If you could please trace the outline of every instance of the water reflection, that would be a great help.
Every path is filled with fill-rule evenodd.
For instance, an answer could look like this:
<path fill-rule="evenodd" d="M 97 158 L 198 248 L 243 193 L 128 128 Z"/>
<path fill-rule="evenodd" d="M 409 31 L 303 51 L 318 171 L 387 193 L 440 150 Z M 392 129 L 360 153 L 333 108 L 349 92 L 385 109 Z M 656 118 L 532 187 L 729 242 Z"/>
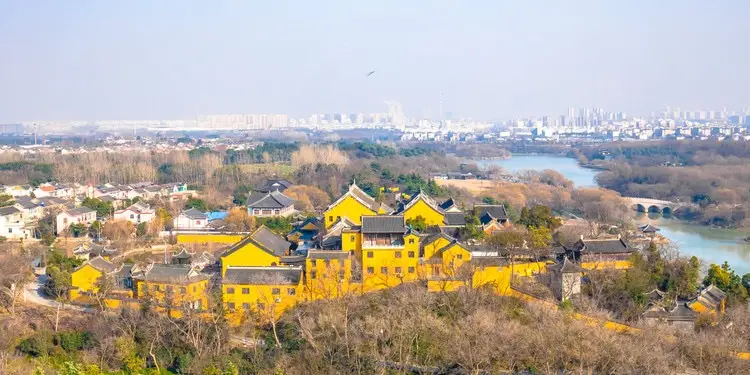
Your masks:
<path fill-rule="evenodd" d="M 649 223 L 660 228 L 660 234 L 668 238 L 678 246 L 682 255 L 690 256 L 694 255 L 706 263 L 722 263 L 726 260 L 740 275 L 750 272 L 750 244 L 744 240 L 750 233 L 744 231 L 718 228 L 694 224 L 653 213 L 641 213 L 636 214 L 635 221 L 640 225 Z"/>

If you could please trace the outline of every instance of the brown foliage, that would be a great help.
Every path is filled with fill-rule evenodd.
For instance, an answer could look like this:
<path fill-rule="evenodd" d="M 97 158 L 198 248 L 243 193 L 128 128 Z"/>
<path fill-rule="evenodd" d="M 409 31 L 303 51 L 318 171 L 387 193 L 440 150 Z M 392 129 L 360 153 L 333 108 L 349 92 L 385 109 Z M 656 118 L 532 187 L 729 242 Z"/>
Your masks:
<path fill-rule="evenodd" d="M 296 207 L 298 210 L 310 212 L 323 210 L 330 204 L 331 200 L 329 195 L 322 190 L 314 186 L 300 185 L 296 185 L 284 191 L 283 193 L 296 201 Z"/>
<path fill-rule="evenodd" d="M 104 223 L 102 227 L 102 234 L 104 237 L 113 241 L 118 241 L 127 240 L 131 238 L 135 235 L 136 230 L 132 223 L 126 220 L 112 220 Z"/>
<path fill-rule="evenodd" d="M 235 207 L 230 210 L 227 215 L 225 219 L 225 223 L 228 230 L 232 232 L 248 232 L 253 230 L 256 226 L 256 222 L 254 217 L 249 216 L 247 209 L 240 207 Z"/>

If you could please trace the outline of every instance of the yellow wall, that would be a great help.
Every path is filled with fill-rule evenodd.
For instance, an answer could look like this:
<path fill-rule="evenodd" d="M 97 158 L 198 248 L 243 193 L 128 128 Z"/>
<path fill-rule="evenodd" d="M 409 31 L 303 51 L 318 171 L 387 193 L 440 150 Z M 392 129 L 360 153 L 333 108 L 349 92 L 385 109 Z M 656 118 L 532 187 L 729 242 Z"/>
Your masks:
<path fill-rule="evenodd" d="M 98 289 L 95 285 L 97 281 L 102 275 L 100 271 L 88 264 L 85 264 L 71 274 L 71 284 L 73 288 L 70 292 L 69 299 L 75 300 L 81 297 L 85 293 L 95 293 Z"/>
<path fill-rule="evenodd" d="M 438 211 L 433 208 L 423 200 L 420 198 L 403 213 L 405 220 L 412 220 L 421 215 L 425 220 L 426 225 L 430 226 L 435 225 L 443 225 L 444 219 L 444 215 Z"/>
<path fill-rule="evenodd" d="M 442 252 L 442 275 L 449 277 L 453 277 L 457 276 L 457 272 L 461 267 L 463 265 L 471 260 L 471 253 L 458 244 L 454 244 Z"/>
<path fill-rule="evenodd" d="M 350 258 L 342 261 L 335 259 L 330 260 L 327 266 L 324 260 L 307 258 L 305 269 L 306 276 L 305 291 L 305 300 L 313 300 L 325 298 L 337 298 L 352 292 L 351 283 L 351 269 L 352 263 Z"/>
<path fill-rule="evenodd" d="M 201 280 L 194 282 L 181 284 L 156 282 L 140 280 L 134 280 L 134 286 L 137 291 L 137 298 L 142 300 L 147 299 L 152 300 L 158 304 L 163 306 L 168 304 L 175 307 L 181 307 L 186 303 L 192 303 L 200 300 L 201 309 L 206 309 L 208 300 L 207 296 L 208 292 L 208 280 Z"/>
<path fill-rule="evenodd" d="M 361 253 L 361 249 L 362 237 L 360 232 L 352 230 L 343 230 L 341 234 L 342 246 L 342 251 L 351 253 L 353 250 L 355 255 L 359 256 Z"/>
<path fill-rule="evenodd" d="M 244 246 L 230 254 L 221 257 L 222 273 L 222 277 L 225 275 L 227 267 L 232 266 L 265 266 L 280 265 L 280 258 L 261 249 L 252 243 L 247 243 Z"/>
<path fill-rule="evenodd" d="M 628 269 L 632 267 L 631 261 L 626 260 L 620 261 L 612 261 L 590 262 L 585 262 L 581 263 L 581 267 L 588 270 L 593 270 L 616 269 Z"/>
<path fill-rule="evenodd" d="M 472 288 L 491 287 L 497 293 L 501 295 L 511 295 L 512 293 L 510 288 L 511 274 L 513 274 L 517 277 L 531 276 L 537 273 L 546 272 L 546 262 L 527 262 L 525 263 L 517 263 L 513 265 L 491 266 L 478 267 L 474 272 L 472 278 Z"/>
<path fill-rule="evenodd" d="M 222 285 L 222 297 L 225 309 L 227 309 L 227 315 L 231 324 L 236 325 L 241 324 L 254 314 L 264 322 L 270 321 L 273 318 L 277 318 L 287 309 L 295 305 L 297 301 L 302 300 L 303 288 L 301 284 L 293 285 L 288 284 L 278 285 L 225 284 Z M 227 293 L 230 288 L 234 288 L 234 294 Z M 279 294 L 273 294 L 274 289 L 278 289 Z M 243 293 L 243 289 L 247 289 L 247 293 Z M 230 303 L 234 303 L 234 308 L 231 307 Z M 289 294 L 292 289 L 294 294 Z"/>
<path fill-rule="evenodd" d="M 420 278 L 419 259 L 419 254 L 418 250 L 407 250 L 405 246 L 401 248 L 363 248 L 362 253 L 362 269 L 363 291 L 367 292 L 400 285 L 404 282 L 416 281 Z M 409 258 L 409 251 L 413 252 L 414 256 Z M 400 268 L 400 276 L 397 272 L 397 268 Z M 400 251 L 401 257 L 396 256 Z M 383 273 L 383 267 L 387 269 Z"/>
<path fill-rule="evenodd" d="M 219 234 L 206 233 L 204 234 L 177 234 L 176 239 L 177 243 L 187 244 L 190 243 L 214 243 L 233 244 L 238 242 L 245 237 L 245 235 Z"/>
<path fill-rule="evenodd" d="M 375 215 L 379 213 L 372 210 L 361 203 L 350 195 L 345 198 L 338 204 L 330 208 L 324 213 L 325 227 L 330 228 L 338 219 L 346 217 L 353 223 L 357 225 L 361 225 L 361 216 L 366 215 Z"/>

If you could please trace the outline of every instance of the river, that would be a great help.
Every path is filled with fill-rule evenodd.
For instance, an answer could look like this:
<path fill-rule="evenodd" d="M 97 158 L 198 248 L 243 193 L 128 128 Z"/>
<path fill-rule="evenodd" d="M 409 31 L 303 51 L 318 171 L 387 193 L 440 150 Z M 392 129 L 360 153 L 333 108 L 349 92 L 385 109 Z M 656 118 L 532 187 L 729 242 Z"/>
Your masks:
<path fill-rule="evenodd" d="M 492 165 L 497 165 L 503 168 L 510 173 L 515 173 L 526 170 L 536 170 L 551 169 L 557 171 L 573 182 L 576 187 L 589 187 L 597 185 L 595 178 L 597 171 L 593 169 L 585 168 L 581 167 L 575 159 L 561 156 L 537 154 L 514 154 L 508 159 L 476 160 L 477 166 L 484 167 Z"/>
<path fill-rule="evenodd" d="M 672 241 L 679 247 L 681 255 L 696 256 L 707 264 L 715 263 L 720 264 L 727 261 L 737 273 L 741 275 L 750 272 L 750 243 L 743 241 L 750 233 L 737 230 L 717 228 L 690 223 L 672 218 L 668 218 L 640 213 L 635 215 L 635 222 L 639 224 L 651 223 L 661 229 L 659 233 Z M 575 159 L 565 157 L 549 155 L 514 154 L 510 159 L 494 160 L 475 160 L 480 167 L 492 165 L 497 165 L 512 173 L 524 170 L 538 170 L 549 169 L 556 170 L 574 183 L 576 187 L 591 186 L 596 186 L 595 178 L 596 170 L 581 167 Z"/>

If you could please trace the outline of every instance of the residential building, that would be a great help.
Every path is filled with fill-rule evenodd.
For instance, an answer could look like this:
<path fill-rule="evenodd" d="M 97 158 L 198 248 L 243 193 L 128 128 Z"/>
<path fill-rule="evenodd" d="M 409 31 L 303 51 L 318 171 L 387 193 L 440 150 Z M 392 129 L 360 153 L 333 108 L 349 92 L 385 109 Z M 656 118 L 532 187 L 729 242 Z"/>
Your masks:
<path fill-rule="evenodd" d="M 22 212 L 14 206 L 7 206 L 5 207 L 0 207 L 0 236 L 12 239 L 19 239 L 28 238 L 30 234 L 28 230 L 26 230 Z"/>
<path fill-rule="evenodd" d="M 278 191 L 274 191 L 266 193 L 254 192 L 250 194 L 247 201 L 248 213 L 250 216 L 261 217 L 268 217 L 277 216 L 286 217 L 295 213 L 294 200 L 291 198 Z"/>
<path fill-rule="evenodd" d="M 79 208 L 70 209 L 59 213 L 56 217 L 56 228 L 58 233 L 61 233 L 68 229 L 73 224 L 83 224 L 87 226 L 94 222 L 96 219 L 96 211 L 93 210 L 87 207 L 77 207 Z"/>
<path fill-rule="evenodd" d="M 147 223 L 151 221 L 155 216 L 155 210 L 150 207 L 151 206 L 144 202 L 137 202 L 122 210 L 114 211 L 114 220 L 126 220 L 130 222 L 135 225 L 142 223 Z"/>
<path fill-rule="evenodd" d="M 286 180 L 282 179 L 270 179 L 265 181 L 262 185 L 254 189 L 253 188 L 253 192 L 262 193 L 268 193 L 276 191 L 281 192 L 295 185 Z"/>
<path fill-rule="evenodd" d="M 173 226 L 175 230 L 198 230 L 205 229 L 208 224 L 208 215 L 194 208 L 190 208 L 180 213 L 177 217 L 173 219 Z"/>

